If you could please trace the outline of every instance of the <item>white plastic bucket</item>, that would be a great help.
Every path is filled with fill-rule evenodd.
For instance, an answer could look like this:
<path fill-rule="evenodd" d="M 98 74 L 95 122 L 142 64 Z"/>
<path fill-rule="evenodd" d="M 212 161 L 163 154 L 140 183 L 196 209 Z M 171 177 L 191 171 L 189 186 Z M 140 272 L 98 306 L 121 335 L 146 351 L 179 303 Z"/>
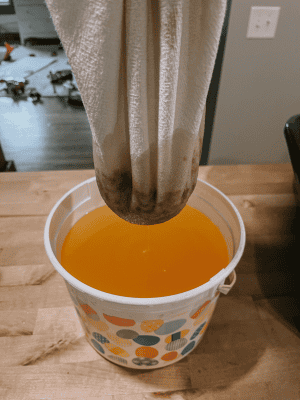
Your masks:
<path fill-rule="evenodd" d="M 47 254 L 54 267 L 64 279 L 89 343 L 102 356 L 115 364 L 136 369 L 148 369 L 161 368 L 177 362 L 190 353 L 200 342 L 212 316 L 220 292 L 227 294 L 235 282 L 236 278 L 234 270 L 243 254 L 245 243 L 245 229 L 241 216 L 232 202 L 220 191 L 211 185 L 198 179 L 196 187 L 187 204 L 208 216 L 213 223 L 218 226 L 226 241 L 231 262 L 207 283 L 192 290 L 171 296 L 151 298 L 138 298 L 124 297 L 106 293 L 93 288 L 79 281 L 66 271 L 60 264 L 60 253 L 65 238 L 72 226 L 88 212 L 105 205 L 100 195 L 95 178 L 91 178 L 78 185 L 65 194 L 54 206 L 47 219 L 44 232 L 44 243 Z M 227 277 L 231 278 L 228 286 L 224 284 Z"/>

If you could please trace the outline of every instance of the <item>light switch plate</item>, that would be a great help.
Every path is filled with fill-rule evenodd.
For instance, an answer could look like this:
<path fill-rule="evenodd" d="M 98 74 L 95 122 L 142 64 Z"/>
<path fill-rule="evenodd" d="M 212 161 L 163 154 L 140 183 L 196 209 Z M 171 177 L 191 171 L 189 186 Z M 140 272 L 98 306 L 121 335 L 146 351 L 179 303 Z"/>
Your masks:
<path fill-rule="evenodd" d="M 250 18 L 249 18 L 247 34 L 247 38 L 274 38 L 276 30 L 279 17 L 280 9 L 282 7 L 264 7 L 252 6 L 251 9 Z"/>

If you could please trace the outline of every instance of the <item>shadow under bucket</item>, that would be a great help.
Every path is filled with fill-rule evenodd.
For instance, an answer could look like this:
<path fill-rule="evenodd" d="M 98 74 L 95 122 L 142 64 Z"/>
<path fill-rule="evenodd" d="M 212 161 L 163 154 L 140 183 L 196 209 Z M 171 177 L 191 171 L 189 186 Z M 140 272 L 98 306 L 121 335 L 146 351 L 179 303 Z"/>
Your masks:
<path fill-rule="evenodd" d="M 60 264 L 61 250 L 66 236 L 75 223 L 88 212 L 105 205 L 97 187 L 96 178 L 91 178 L 78 185 L 65 194 L 54 206 L 47 219 L 44 232 L 44 243 L 47 254 L 54 267 L 64 279 L 89 344 L 106 359 L 118 365 L 136 369 L 152 369 L 165 367 L 179 361 L 190 353 L 201 341 L 211 319 L 220 293 L 227 294 L 237 280 L 234 270 L 241 258 L 244 251 L 246 238 L 244 224 L 236 207 L 223 193 L 211 185 L 198 178 L 196 188 L 186 204 L 205 214 L 220 230 L 226 242 L 230 261 L 228 265 L 206 283 L 194 289 L 176 295 L 151 298 L 136 298 L 113 295 L 93 288 L 79 281 L 66 271 Z M 226 277 L 230 277 L 230 283 L 225 285 Z"/>

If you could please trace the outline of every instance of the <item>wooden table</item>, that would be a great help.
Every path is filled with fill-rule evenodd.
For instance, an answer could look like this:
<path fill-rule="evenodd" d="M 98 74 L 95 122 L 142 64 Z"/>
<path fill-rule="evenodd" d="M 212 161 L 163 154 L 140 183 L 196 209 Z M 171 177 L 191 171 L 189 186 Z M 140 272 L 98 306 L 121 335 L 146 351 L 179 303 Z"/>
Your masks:
<path fill-rule="evenodd" d="M 84 180 L 94 176 L 93 170 L 22 173 L 10 172 L 0 174 L 0 398 L 4 400 L 64 399 L 121 400 L 163 399 L 161 398 L 196 400 L 274 399 L 300 400 L 300 335 L 292 322 L 299 321 L 300 314 L 294 294 L 299 288 L 293 272 L 298 264 L 291 255 L 298 250 L 294 242 L 295 199 L 293 192 L 293 172 L 290 164 L 268 165 L 206 166 L 199 169 L 199 177 L 221 189 L 239 209 L 246 227 L 247 243 L 244 255 L 236 269 L 238 282 L 227 296 L 221 295 L 211 322 L 203 340 L 195 350 L 181 361 L 163 369 L 151 370 L 133 370 L 118 366 L 104 359 L 87 343 L 62 277 L 55 271 L 47 258 L 43 243 L 43 231 L 47 216 L 58 199 L 67 191 Z"/>

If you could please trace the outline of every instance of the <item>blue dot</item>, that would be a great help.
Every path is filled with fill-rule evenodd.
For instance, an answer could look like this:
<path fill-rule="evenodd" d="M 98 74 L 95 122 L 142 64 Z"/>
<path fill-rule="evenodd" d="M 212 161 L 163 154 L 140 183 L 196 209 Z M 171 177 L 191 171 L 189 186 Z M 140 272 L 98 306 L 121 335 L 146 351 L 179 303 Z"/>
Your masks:
<path fill-rule="evenodd" d="M 132 330 L 126 329 L 122 329 L 116 332 L 117 337 L 118 336 L 125 339 L 133 339 L 139 336 L 140 335 L 136 332 Z"/>
<path fill-rule="evenodd" d="M 132 359 L 132 362 L 137 365 L 140 366 L 144 365 L 145 366 L 150 366 L 157 365 L 158 363 L 158 361 L 153 359 L 148 358 L 144 358 L 142 357 L 140 358 L 136 358 Z"/>
<path fill-rule="evenodd" d="M 181 320 L 176 320 L 165 323 L 158 329 L 155 332 L 155 334 L 160 335 L 164 335 L 172 333 L 179 329 L 186 323 L 186 319 L 179 319 Z"/>
<path fill-rule="evenodd" d="M 127 360 L 126 360 L 123 358 L 111 355 L 108 356 L 108 357 L 113 360 L 115 360 L 124 364 L 127 364 Z"/>
<path fill-rule="evenodd" d="M 183 350 L 181 354 L 184 355 L 185 355 L 191 351 L 194 347 L 195 345 L 195 341 L 193 341 L 189 343 Z"/>
<path fill-rule="evenodd" d="M 159 338 L 155 336 L 145 335 L 141 335 L 133 339 L 133 341 L 140 345 L 147 346 L 152 346 L 156 344 L 160 341 L 160 338 Z"/>
<path fill-rule="evenodd" d="M 200 332 L 206 323 L 206 321 L 199 326 L 191 337 L 190 340 L 192 340 L 196 338 L 196 337 Z"/>
<path fill-rule="evenodd" d="M 96 332 L 92 332 L 94 333 L 92 334 L 95 339 L 99 342 L 103 344 L 105 343 L 109 343 L 109 340 L 100 334 Z"/>
<path fill-rule="evenodd" d="M 93 339 L 91 339 L 91 341 L 96 349 L 102 353 L 105 354 L 104 350 L 100 344 Z"/>

